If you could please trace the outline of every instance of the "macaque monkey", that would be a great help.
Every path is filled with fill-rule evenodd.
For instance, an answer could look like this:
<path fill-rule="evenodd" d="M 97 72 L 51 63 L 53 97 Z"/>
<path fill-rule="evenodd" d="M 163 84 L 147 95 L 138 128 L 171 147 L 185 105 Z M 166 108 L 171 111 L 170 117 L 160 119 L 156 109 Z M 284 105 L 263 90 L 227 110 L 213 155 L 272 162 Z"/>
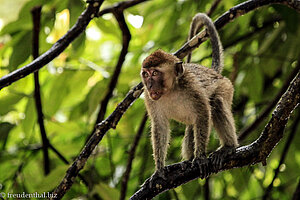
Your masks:
<path fill-rule="evenodd" d="M 206 156 L 206 147 L 208 142 L 212 123 L 219 136 L 221 145 L 217 152 L 220 152 L 213 162 L 214 167 L 222 165 L 222 154 L 228 151 L 233 152 L 238 145 L 234 121 L 231 109 L 231 107 L 234 90 L 231 81 L 220 74 L 223 67 L 223 49 L 218 34 L 212 21 L 207 15 L 199 13 L 195 16 L 191 26 L 191 30 L 199 22 L 204 24 L 207 28 L 211 40 L 213 53 L 212 56 L 212 69 L 197 64 L 189 63 L 184 63 L 174 55 L 165 52 L 161 50 L 157 50 L 150 55 L 143 61 L 141 71 L 141 77 L 144 85 L 145 93 L 145 102 L 146 108 L 151 119 L 151 134 L 153 153 L 156 169 L 159 174 L 163 172 L 170 136 L 170 131 L 169 120 L 172 119 L 182 123 L 186 124 L 186 128 L 182 146 L 182 155 L 184 159 L 196 161 L 199 166 L 202 177 L 206 177 L 205 173 L 205 169 L 200 169 L 203 164 L 199 163 L 199 160 L 208 162 Z"/>

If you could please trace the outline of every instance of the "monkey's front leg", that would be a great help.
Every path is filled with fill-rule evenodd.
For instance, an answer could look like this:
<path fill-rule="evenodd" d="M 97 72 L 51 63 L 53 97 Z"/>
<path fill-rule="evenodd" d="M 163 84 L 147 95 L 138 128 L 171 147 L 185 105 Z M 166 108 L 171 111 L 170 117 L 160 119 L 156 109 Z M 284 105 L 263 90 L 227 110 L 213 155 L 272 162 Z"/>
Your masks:
<path fill-rule="evenodd" d="M 165 165 L 165 161 L 167 153 L 168 144 L 169 144 L 170 131 L 169 126 L 169 122 L 167 118 L 159 117 L 153 117 L 152 120 L 151 135 L 153 151 L 154 161 L 155 159 L 156 172 L 161 178 L 166 179 L 164 173 L 163 168 Z"/>

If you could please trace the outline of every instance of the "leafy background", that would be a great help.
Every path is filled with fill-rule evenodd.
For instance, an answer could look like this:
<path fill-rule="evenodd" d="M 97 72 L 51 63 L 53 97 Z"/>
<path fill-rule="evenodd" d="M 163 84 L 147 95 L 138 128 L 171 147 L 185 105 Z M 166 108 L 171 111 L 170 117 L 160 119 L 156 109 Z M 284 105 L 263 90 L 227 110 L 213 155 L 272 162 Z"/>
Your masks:
<path fill-rule="evenodd" d="M 52 145 L 70 161 L 78 155 L 93 128 L 99 109 L 99 105 L 108 89 L 108 85 L 122 47 L 121 32 L 115 19 L 112 14 L 106 14 L 102 17 L 92 20 L 85 32 L 78 38 L 58 57 L 40 70 L 41 92 L 47 135 Z M 251 124 L 276 95 L 291 72 L 299 65 L 300 46 L 300 15 L 295 11 L 284 6 L 267 6 L 238 18 L 224 27 L 219 32 L 225 51 L 225 67 L 223 74 L 234 82 L 235 91 L 233 110 L 237 126 L 239 131 Z M 1 90 L 0 103 L 0 191 L 14 193 L 28 193 L 52 191 L 62 179 L 68 167 L 53 151 L 49 150 L 51 172 L 45 177 L 43 169 L 43 155 L 41 149 L 41 140 L 33 94 L 34 88 L 33 74 Z M 168 52 L 175 52 L 186 41 L 191 20 L 197 12 L 207 12 L 214 1 L 170 0 L 157 0 L 139 4 L 126 10 L 125 17 L 132 36 L 127 56 L 117 85 L 109 102 L 106 116 L 111 113 L 129 90 L 140 81 L 139 71 L 142 60 L 153 51 L 160 48 Z M 76 0 L 1 0 L 0 9 L 0 77 L 31 62 L 32 18 L 30 11 L 35 5 L 42 5 L 42 12 L 40 38 L 40 53 L 45 52 L 73 25 L 85 7 L 85 2 Z M 287 127 L 285 137 L 273 151 L 266 166 L 259 165 L 226 171 L 213 176 L 209 179 L 211 199 L 252 199 L 261 198 L 274 177 L 274 170 L 279 167 L 280 173 L 273 183 L 272 199 L 290 199 L 300 178 L 300 127 L 297 128 L 284 163 L 278 167 L 287 137 L 295 123 L 300 123 L 296 119 L 300 112 L 296 109 Z M 88 188 L 79 178 L 63 199 L 81 198 L 86 199 L 118 199 L 120 194 L 120 181 L 126 168 L 128 153 L 145 111 L 142 96 L 132 106 L 123 117 L 115 130 L 111 130 L 100 143 L 81 173 L 89 184 Z M 136 152 L 128 185 L 127 197 L 131 196 L 154 170 L 149 134 L 149 121 L 146 126 Z M 204 199 L 205 181 L 198 179 L 160 195 L 157 199 Z M 168 164 L 180 162 L 180 148 L 184 126 L 172 122 L 172 139 L 168 154 Z M 194 52 L 192 60 L 206 66 L 211 64 L 211 47 L 209 42 L 205 42 Z M 215 20 L 227 10 L 244 1 L 221 1 L 211 17 Z M 247 144 L 257 138 L 264 126 L 264 121 L 240 144 Z M 218 147 L 218 139 L 213 130 L 210 142 L 209 153 Z M 106 0 L 102 8 L 107 7 L 118 1 Z"/>

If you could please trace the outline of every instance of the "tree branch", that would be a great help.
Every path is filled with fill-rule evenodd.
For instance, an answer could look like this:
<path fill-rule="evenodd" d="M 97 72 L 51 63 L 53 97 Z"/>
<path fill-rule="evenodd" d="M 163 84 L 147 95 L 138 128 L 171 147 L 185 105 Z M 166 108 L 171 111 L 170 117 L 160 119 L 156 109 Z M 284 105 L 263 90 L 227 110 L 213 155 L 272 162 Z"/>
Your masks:
<path fill-rule="evenodd" d="M 108 13 L 112 13 L 116 11 L 117 10 L 122 11 L 127 8 L 131 7 L 143 2 L 144 2 L 149 0 L 129 0 L 127 1 L 119 2 L 115 4 L 111 7 L 106 8 L 102 10 L 98 13 L 98 16 L 101 16 Z"/>
<path fill-rule="evenodd" d="M 117 107 L 111 115 L 103 121 L 97 125 L 96 129 L 94 133 L 88 142 L 80 153 L 75 160 L 68 170 L 65 176 L 59 185 L 52 194 L 57 197 L 52 199 L 61 199 L 64 195 L 70 188 L 74 182 L 75 178 L 78 174 L 81 169 L 83 168 L 92 152 L 96 146 L 102 139 L 108 130 L 117 126 L 117 124 L 125 112 L 130 106 L 141 94 L 143 90 L 143 86 L 141 83 L 136 86 L 128 93 L 124 99 Z"/>
<path fill-rule="evenodd" d="M 207 15 L 211 17 L 212 14 L 215 10 L 221 1 L 222 0 L 215 0 L 212 4 L 212 5 L 209 11 L 206 12 Z"/>
<path fill-rule="evenodd" d="M 280 161 L 277 168 L 276 168 L 274 172 L 274 176 L 271 182 L 265 191 L 264 195 L 262 199 L 265 200 L 267 200 L 268 199 L 271 192 L 273 188 L 273 184 L 275 180 L 278 176 L 280 169 L 281 165 L 284 163 L 285 159 L 286 156 L 290 146 L 297 131 L 298 126 L 299 124 L 300 118 L 300 114 L 298 114 L 298 115 L 294 122 L 293 123 L 292 129 L 288 137 L 287 141 L 285 145 L 281 156 Z"/>
<path fill-rule="evenodd" d="M 275 97 L 268 105 L 259 115 L 253 123 L 247 127 L 241 130 L 240 135 L 239 133 L 238 140 L 240 141 L 244 140 L 258 125 L 262 123 L 265 118 L 266 120 L 266 118 L 275 106 L 283 94 L 287 89 L 288 88 L 290 83 L 300 70 L 300 60 L 298 60 L 298 62 L 297 66 L 292 72 L 289 76 L 280 90 Z"/>
<path fill-rule="evenodd" d="M 298 184 L 295 191 L 293 195 L 293 199 L 291 200 L 299 200 L 300 198 L 300 180 L 299 178 Z"/>
<path fill-rule="evenodd" d="M 35 72 L 34 73 L 34 86 L 35 84 L 34 95 L 35 103 L 37 112 L 38 122 L 40 129 L 41 136 L 42 140 L 42 146 L 44 162 L 44 174 L 46 175 L 50 173 L 50 163 L 48 151 L 48 140 L 44 124 L 44 118 L 41 99 L 40 91 L 39 76 L 39 72 L 37 71 Z M 39 55 L 39 38 L 40 24 L 41 10 L 41 6 L 36 6 L 38 7 L 34 7 L 31 11 L 33 22 L 33 39 L 32 43 L 33 49 L 32 55 L 33 53 L 33 58 L 36 59 Z"/>
<path fill-rule="evenodd" d="M 251 165 L 261 162 L 266 165 L 266 160 L 272 150 L 280 140 L 282 138 L 285 127 L 292 111 L 296 108 L 300 101 L 300 71 L 291 83 L 289 88 L 284 94 L 278 103 L 276 108 L 270 120 L 259 138 L 250 145 L 239 147 L 235 153 L 224 155 L 225 162 L 219 169 L 215 170 L 211 167 L 206 169 L 209 174 L 216 173 L 220 171 Z M 162 192 L 176 187 L 194 179 L 201 177 L 199 166 L 193 165 L 191 161 L 184 161 L 182 162 L 167 166 L 164 169 L 164 174 L 166 174 L 166 180 L 162 180 L 157 174 L 152 175 L 152 177 L 146 180 L 141 189 L 134 194 L 129 200 L 146 199 L 150 199 Z M 209 161 L 209 167 L 212 166 L 212 157 Z"/>
<path fill-rule="evenodd" d="M 5 87 L 20 79 L 25 77 L 30 74 L 38 70 L 51 61 L 67 48 L 69 44 L 81 34 L 86 28 L 89 23 L 94 17 L 98 12 L 100 7 L 104 0 L 93 0 L 88 6 L 84 12 L 79 16 L 77 21 L 75 25 L 63 36 L 47 51 L 32 62 L 31 63 L 4 76 L 0 80 L 0 90 Z"/>

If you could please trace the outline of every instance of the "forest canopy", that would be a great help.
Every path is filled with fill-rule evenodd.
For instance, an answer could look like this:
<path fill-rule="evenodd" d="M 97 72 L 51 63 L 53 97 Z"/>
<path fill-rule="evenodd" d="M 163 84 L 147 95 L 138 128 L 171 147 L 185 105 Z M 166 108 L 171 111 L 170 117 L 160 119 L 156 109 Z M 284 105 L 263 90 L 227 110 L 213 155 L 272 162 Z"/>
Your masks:
<path fill-rule="evenodd" d="M 0 199 L 9 198 L 8 194 L 54 194 L 63 199 L 144 199 L 151 191 L 155 199 L 295 199 L 300 198 L 300 144 L 299 109 L 300 55 L 300 1 L 276 0 L 223 1 L 219 0 L 200 1 L 184 0 L 157 0 L 153 1 L 137 0 L 122 1 L 118 0 L 91 0 L 87 1 L 71 0 L 3 0 L 0 5 L 0 174 Z M 200 179 L 194 168 L 181 173 L 177 163 L 190 166 L 189 162 L 182 160 L 180 153 L 185 125 L 171 121 L 171 140 L 168 152 L 167 169 L 173 177 L 186 176 L 175 183 L 161 183 L 149 178 L 155 171 L 150 138 L 150 125 L 145 108 L 140 73 L 141 63 L 149 54 L 158 49 L 173 53 L 185 61 L 185 47 L 192 17 L 199 12 L 207 13 L 214 21 L 224 48 L 225 66 L 222 74 L 230 79 L 235 89 L 232 109 L 237 129 L 240 147 L 235 155 L 227 156 L 228 161 L 219 171 L 212 171 L 208 178 Z M 204 37 L 193 51 L 192 62 L 211 67 L 211 43 Z M 208 148 L 208 153 L 214 152 L 219 146 L 218 136 L 213 129 Z M 161 186 L 159 191 L 149 186 L 151 181 Z"/>

